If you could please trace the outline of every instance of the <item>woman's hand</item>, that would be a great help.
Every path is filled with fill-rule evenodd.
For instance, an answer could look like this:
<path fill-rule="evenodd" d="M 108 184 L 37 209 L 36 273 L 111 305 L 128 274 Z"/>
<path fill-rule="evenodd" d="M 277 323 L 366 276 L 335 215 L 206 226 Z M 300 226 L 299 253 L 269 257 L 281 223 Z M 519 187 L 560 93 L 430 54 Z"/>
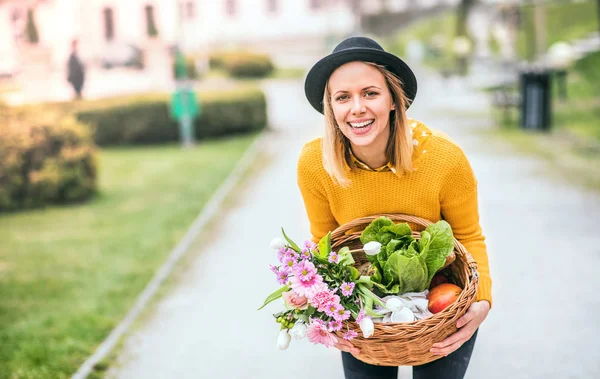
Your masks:
<path fill-rule="evenodd" d="M 359 354 L 361 350 L 357 348 L 352 344 L 349 341 L 336 337 L 338 342 L 334 345 L 337 348 L 342 351 L 343 351 L 354 354 Z"/>
<path fill-rule="evenodd" d="M 466 314 L 457 321 L 457 325 L 458 331 L 439 343 L 434 343 L 430 352 L 436 355 L 441 355 L 446 356 L 460 348 L 465 342 L 469 340 L 483 321 L 484 321 L 488 314 L 490 309 L 490 303 L 484 300 L 482 301 L 474 302 L 469 308 Z"/>

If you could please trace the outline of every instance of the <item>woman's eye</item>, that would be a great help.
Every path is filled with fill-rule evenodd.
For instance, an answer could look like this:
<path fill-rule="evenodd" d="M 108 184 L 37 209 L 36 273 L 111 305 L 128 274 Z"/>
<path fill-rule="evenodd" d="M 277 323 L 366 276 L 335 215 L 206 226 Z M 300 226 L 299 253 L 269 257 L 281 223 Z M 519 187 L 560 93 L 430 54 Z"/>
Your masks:
<path fill-rule="evenodd" d="M 341 95 L 337 97 L 336 100 L 337 101 L 341 101 L 346 100 L 348 99 L 348 95 Z"/>
<path fill-rule="evenodd" d="M 378 93 L 373 91 L 369 91 L 365 93 L 365 96 L 368 97 L 373 97 L 377 95 Z"/>

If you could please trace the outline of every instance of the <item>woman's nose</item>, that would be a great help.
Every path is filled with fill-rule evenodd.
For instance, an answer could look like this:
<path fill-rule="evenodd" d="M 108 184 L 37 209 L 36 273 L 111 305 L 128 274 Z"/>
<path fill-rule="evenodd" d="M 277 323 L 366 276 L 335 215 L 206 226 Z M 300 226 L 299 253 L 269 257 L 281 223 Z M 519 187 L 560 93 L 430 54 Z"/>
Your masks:
<path fill-rule="evenodd" d="M 366 109 L 363 103 L 362 102 L 360 97 L 353 99 L 352 108 L 352 114 L 354 115 L 361 114 L 366 112 Z"/>

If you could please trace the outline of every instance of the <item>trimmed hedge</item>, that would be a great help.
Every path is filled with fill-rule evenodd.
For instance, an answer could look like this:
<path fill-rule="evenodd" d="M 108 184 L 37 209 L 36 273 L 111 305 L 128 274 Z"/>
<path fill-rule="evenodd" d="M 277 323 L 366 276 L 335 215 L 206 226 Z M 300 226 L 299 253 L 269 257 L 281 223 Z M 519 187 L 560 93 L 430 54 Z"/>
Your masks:
<path fill-rule="evenodd" d="M 89 128 L 76 121 L 73 117 L 64 117 L 52 112 L 45 112 L 35 118 L 14 112 L 10 113 L 5 110 L 0 116 L 0 211 L 38 207 L 53 203 L 67 203 L 85 200 L 96 192 L 96 154 Z"/>
<path fill-rule="evenodd" d="M 236 52 L 217 52 L 212 54 L 209 58 L 209 66 L 214 69 L 225 69 L 231 76 L 241 78 L 256 78 L 269 76 L 275 69 L 274 65 L 269 55 L 242 51 Z"/>
<path fill-rule="evenodd" d="M 137 96 L 125 98 L 104 100 L 84 103 L 74 111 L 78 120 L 94 126 L 94 142 L 101 146 L 141 144 L 157 144 L 179 140 L 179 129 L 176 120 L 170 119 L 170 99 L 168 95 L 153 95 L 141 97 Z M 200 116 L 194 123 L 196 140 L 262 130 L 267 125 L 266 102 L 264 94 L 258 88 L 244 88 L 214 92 L 201 92 L 197 94 L 201 108 Z"/>

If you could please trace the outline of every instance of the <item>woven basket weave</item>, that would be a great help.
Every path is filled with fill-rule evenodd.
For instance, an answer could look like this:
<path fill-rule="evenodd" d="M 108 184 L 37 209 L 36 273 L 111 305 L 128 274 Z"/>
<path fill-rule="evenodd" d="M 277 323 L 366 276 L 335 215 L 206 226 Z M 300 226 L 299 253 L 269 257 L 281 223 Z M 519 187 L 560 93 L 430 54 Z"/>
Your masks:
<path fill-rule="evenodd" d="M 434 343 L 440 342 L 450 335 L 457 331 L 456 324 L 457 320 L 464 315 L 476 297 L 478 281 L 477 265 L 472 257 L 458 240 L 454 239 L 454 253 L 456 257 L 452 263 L 445 269 L 453 282 L 463 289 L 457 301 L 444 310 L 428 318 L 408 323 L 375 323 L 374 334 L 367 339 L 363 338 L 359 325 L 354 322 L 348 322 L 348 327 L 358 333 L 358 337 L 352 339 L 352 344 L 360 349 L 360 354 L 353 355 L 358 359 L 369 364 L 387 366 L 414 366 L 424 364 L 443 357 L 429 352 Z M 428 220 L 409 215 L 397 214 L 383 214 L 356 219 L 337 228 L 331 235 L 332 247 L 337 250 L 342 247 L 347 246 L 353 249 L 361 248 L 360 236 L 363 230 L 374 220 L 382 216 L 386 216 L 396 223 L 407 221 L 413 231 L 413 237 L 420 238 L 419 232 L 433 223 Z M 360 251 L 353 254 L 357 268 L 367 262 L 364 252 Z M 337 338 L 342 338 L 344 330 L 336 332 Z"/>

